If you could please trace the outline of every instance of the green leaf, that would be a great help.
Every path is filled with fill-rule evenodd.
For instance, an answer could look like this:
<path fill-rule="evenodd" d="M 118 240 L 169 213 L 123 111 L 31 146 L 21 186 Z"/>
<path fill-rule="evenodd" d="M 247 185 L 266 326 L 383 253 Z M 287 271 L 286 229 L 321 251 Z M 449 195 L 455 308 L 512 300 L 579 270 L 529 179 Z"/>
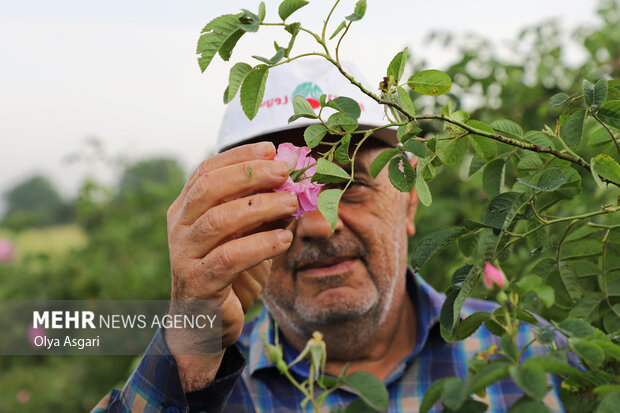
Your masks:
<path fill-rule="evenodd" d="M 309 148 L 313 148 L 319 145 L 319 144 L 323 138 L 327 133 L 327 129 L 321 124 L 314 124 L 307 127 L 304 131 L 304 139 L 306 144 Z"/>
<path fill-rule="evenodd" d="M 518 320 L 526 322 L 530 324 L 534 324 L 534 325 L 538 324 L 538 320 L 529 312 L 523 309 L 517 307 L 516 314 Z"/>
<path fill-rule="evenodd" d="M 301 24 L 298 22 L 285 26 L 285 30 L 291 34 L 291 39 L 290 39 L 285 52 L 284 55 L 285 57 L 289 57 L 290 53 L 295 42 L 297 36 L 301 28 Z"/>
<path fill-rule="evenodd" d="M 569 310 L 581 296 L 581 292 L 578 280 L 574 271 L 571 267 L 567 265 L 560 266 L 560 271 L 551 271 L 548 276 L 546 282 L 549 286 L 553 288 L 555 292 L 556 304 L 560 307 Z"/>
<path fill-rule="evenodd" d="M 242 9 L 243 13 L 239 14 L 239 28 L 246 32 L 258 32 L 260 25 L 260 17 L 248 10 Z"/>
<path fill-rule="evenodd" d="M 493 228 L 505 230 L 512 222 L 517 215 L 518 211 L 528 202 L 529 198 L 528 194 L 519 194 L 512 192 L 505 192 L 492 199 L 483 209 L 481 215 L 481 223 L 485 225 Z"/>
<path fill-rule="evenodd" d="M 338 112 L 331 115 L 328 119 L 327 124 L 328 128 L 336 130 L 342 130 L 346 132 L 350 132 L 354 131 L 357 127 L 357 122 L 346 114 L 342 112 Z"/>
<path fill-rule="evenodd" d="M 462 284 L 454 301 L 452 308 L 453 313 L 452 315 L 453 321 L 451 326 L 445 325 L 445 323 L 442 329 L 441 320 L 440 321 L 440 331 L 445 338 L 450 336 L 455 329 L 457 321 L 459 320 L 462 308 L 465 301 L 470 295 L 479 279 L 480 273 L 477 267 L 472 267 Z M 447 326 L 448 331 L 445 331 Z"/>
<path fill-rule="evenodd" d="M 610 341 L 596 340 L 592 342 L 597 345 L 603 349 L 605 353 L 611 357 L 615 358 L 616 360 L 620 361 L 620 346 Z"/>
<path fill-rule="evenodd" d="M 511 407 L 508 413 L 551 413 L 551 411 L 542 401 L 533 400 L 528 397 L 524 396 L 515 403 Z"/>
<path fill-rule="evenodd" d="M 412 266 L 417 270 L 421 268 L 431 259 L 442 251 L 459 237 L 467 232 L 463 227 L 453 227 L 432 233 L 424 237 L 417 246 L 412 255 Z"/>
<path fill-rule="evenodd" d="M 436 149 L 437 155 L 445 165 L 453 165 L 461 161 L 467 150 L 467 140 L 461 136 L 450 139 L 443 136 L 437 139 L 437 147 Z"/>
<path fill-rule="evenodd" d="M 387 71 L 387 76 L 393 76 L 394 82 L 398 84 L 401 78 L 405 68 L 408 57 L 408 48 L 405 48 L 404 50 L 396 54 L 389 64 Z"/>
<path fill-rule="evenodd" d="M 584 124 L 586 116 L 586 109 L 578 109 L 573 113 L 566 118 L 560 129 L 560 134 L 568 146 L 573 147 L 578 146 L 581 140 L 583 133 Z"/>
<path fill-rule="evenodd" d="M 300 95 L 296 95 L 293 99 L 293 104 L 294 114 L 299 117 L 316 118 L 316 114 L 310 103 L 308 102 L 306 98 Z M 289 118 L 289 124 L 291 121 Z"/>
<path fill-rule="evenodd" d="M 200 55 L 198 60 L 201 71 L 204 72 L 218 51 L 229 38 L 238 39 L 239 36 L 236 30 L 240 29 L 239 15 L 224 15 L 216 18 L 207 24 L 203 29 L 197 45 L 197 49 L 196 53 Z"/>
<path fill-rule="evenodd" d="M 538 172 L 526 181 L 519 178 L 517 180 L 522 184 L 538 191 L 551 192 L 556 190 L 566 183 L 566 179 L 562 171 L 557 168 L 548 168 Z"/>
<path fill-rule="evenodd" d="M 504 183 L 504 170 L 505 164 L 503 159 L 496 159 L 488 164 L 485 168 L 483 174 L 483 187 L 484 191 L 488 197 L 490 199 L 494 198 L 500 194 L 502 190 Z"/>
<path fill-rule="evenodd" d="M 457 246 L 460 252 L 466 257 L 471 257 L 475 250 L 478 240 L 478 235 L 474 232 L 470 233 L 461 237 L 457 240 Z"/>
<path fill-rule="evenodd" d="M 349 157 L 349 148 L 351 139 L 351 135 L 345 135 L 341 140 L 340 144 L 337 148 L 334 153 L 334 157 L 336 161 L 340 162 L 342 164 L 347 164 L 351 162 L 351 160 Z"/>
<path fill-rule="evenodd" d="M 340 32 L 345 28 L 347 24 L 346 21 L 342 21 L 340 25 L 338 26 L 329 39 L 330 40 L 331 40 Z"/>
<path fill-rule="evenodd" d="M 509 372 L 512 379 L 524 392 L 526 394 L 536 400 L 541 400 L 545 395 L 549 389 L 544 371 L 540 366 L 532 364 L 525 364 L 520 368 L 513 366 L 509 366 Z"/>
<path fill-rule="evenodd" d="M 489 386 L 508 377 L 509 374 L 508 369 L 510 364 L 501 359 L 497 359 L 493 362 L 484 367 L 473 376 L 469 384 L 469 393 L 476 393 L 485 389 Z"/>
<path fill-rule="evenodd" d="M 364 16 L 366 11 L 367 5 L 366 0 L 359 0 L 356 4 L 353 14 L 350 15 L 345 17 L 346 20 L 353 21 L 357 21 L 361 20 Z"/>
<path fill-rule="evenodd" d="M 256 116 L 265 93 L 265 87 L 269 71 L 267 67 L 263 65 L 259 65 L 247 74 L 241 86 L 240 97 L 241 105 L 246 116 L 251 120 Z"/>
<path fill-rule="evenodd" d="M 610 135 L 605 128 L 599 127 L 591 133 L 587 143 L 589 147 L 596 149 L 602 148 L 609 144 L 613 142 Z"/>
<path fill-rule="evenodd" d="M 422 130 L 416 126 L 414 122 L 409 122 L 408 124 L 399 126 L 397 130 L 397 137 L 400 143 L 404 143 L 413 137 L 417 136 Z"/>
<path fill-rule="evenodd" d="M 570 376 L 571 375 L 576 375 L 580 373 L 578 369 L 559 359 L 555 357 L 548 355 L 544 355 L 542 356 L 533 356 L 524 361 L 523 366 L 536 365 L 541 367 L 545 371 L 549 373 L 555 374 L 559 376 L 562 375 Z"/>
<path fill-rule="evenodd" d="M 595 330 L 588 322 L 578 319 L 572 318 L 568 318 L 558 323 L 556 327 L 561 331 L 561 332 L 569 337 L 584 338 L 589 337 L 595 334 Z"/>
<path fill-rule="evenodd" d="M 225 61 L 229 61 L 233 50 L 236 45 L 237 41 L 247 32 L 244 30 L 238 29 L 229 36 L 222 45 L 218 51 L 221 58 Z"/>
<path fill-rule="evenodd" d="M 558 93 L 554 95 L 553 95 L 550 100 L 550 104 L 552 108 L 558 107 L 560 106 L 570 99 L 570 95 L 569 97 L 566 93 Z"/>
<path fill-rule="evenodd" d="M 581 299 L 575 307 L 573 307 L 569 313 L 569 317 L 573 317 L 579 319 L 591 320 L 596 315 L 598 307 L 605 298 L 605 294 L 598 292 L 587 292 Z"/>
<path fill-rule="evenodd" d="M 286 52 L 286 48 L 279 47 L 277 50 L 275 55 L 271 58 L 266 58 L 259 56 L 253 55 L 252 57 L 264 63 L 269 64 L 274 64 L 279 62 L 284 56 Z"/>
<path fill-rule="evenodd" d="M 420 158 L 426 157 L 427 150 L 426 149 L 426 145 L 422 142 L 415 139 L 410 139 L 403 144 L 403 148 L 407 151 Z"/>
<path fill-rule="evenodd" d="M 442 162 L 447 165 L 452 165 L 461 161 L 467 149 L 467 141 L 463 136 L 450 139 L 443 137 L 437 140 L 437 147 L 436 149 L 437 155 Z"/>
<path fill-rule="evenodd" d="M 454 377 L 450 377 L 444 382 L 442 394 L 442 404 L 449 409 L 454 411 L 458 411 L 465 401 L 468 394 L 467 387 L 462 379 Z"/>
<path fill-rule="evenodd" d="M 583 339 L 577 338 L 569 338 L 568 341 L 569 347 L 590 367 L 594 369 L 599 368 L 604 361 L 605 357 L 603 350 L 599 346 L 592 342 Z"/>
<path fill-rule="evenodd" d="M 426 95 L 437 96 L 449 92 L 452 84 L 451 78 L 445 73 L 438 70 L 426 70 L 412 75 L 408 80 L 408 85 L 413 91 Z"/>
<path fill-rule="evenodd" d="M 326 102 L 326 106 L 334 109 L 347 115 L 351 118 L 355 120 L 359 118 L 361 114 L 361 110 L 359 104 L 354 100 L 350 98 L 341 96 L 334 99 L 330 100 Z"/>
<path fill-rule="evenodd" d="M 262 23 L 263 22 L 266 15 L 266 7 L 264 2 L 262 0 L 259 5 L 258 18 L 260 23 Z"/>
<path fill-rule="evenodd" d="M 419 413 L 425 413 L 429 411 L 439 400 L 443 391 L 443 387 L 448 378 L 444 378 L 435 381 L 429 386 L 425 393 L 421 403 L 419 407 Z"/>
<path fill-rule="evenodd" d="M 395 188 L 402 192 L 411 192 L 413 189 L 415 181 L 415 172 L 409 160 L 405 156 L 401 155 L 391 160 L 388 168 L 389 178 Z"/>
<path fill-rule="evenodd" d="M 369 172 L 372 178 L 375 179 L 381 171 L 393 157 L 399 153 L 399 149 L 387 149 L 380 153 L 373 161 L 370 167 Z"/>
<path fill-rule="evenodd" d="M 595 162 L 592 168 L 594 172 L 595 172 L 602 177 L 616 183 L 620 183 L 620 164 L 608 155 L 603 154 L 599 154 L 594 158 Z"/>
<path fill-rule="evenodd" d="M 555 302 L 555 291 L 549 286 L 541 286 L 534 289 L 535 292 L 539 298 L 547 308 L 552 307 Z"/>
<path fill-rule="evenodd" d="M 514 361 L 518 361 L 518 351 L 513 338 L 510 334 L 504 334 L 500 340 L 500 347 L 503 353 L 509 358 Z"/>
<path fill-rule="evenodd" d="M 484 136 L 475 134 L 469 135 L 469 140 L 474 150 L 482 159 L 491 160 L 497 156 L 497 143 L 493 140 Z M 494 131 L 491 127 L 484 123 L 476 120 L 469 120 L 466 124 L 471 127 L 490 133 L 494 133 Z"/>
<path fill-rule="evenodd" d="M 312 181 L 326 184 L 331 183 L 337 183 L 345 181 L 352 179 L 349 173 L 348 173 L 338 165 L 323 158 L 319 158 L 317 162 L 317 168 L 315 173 L 312 178 Z"/>
<path fill-rule="evenodd" d="M 224 103 L 226 104 L 230 102 L 235 96 L 237 92 L 243 81 L 247 75 L 252 69 L 250 65 L 246 63 L 236 63 L 231 69 L 229 74 L 228 85 L 224 93 Z"/>
<path fill-rule="evenodd" d="M 471 161 L 469 168 L 468 175 L 470 177 L 486 165 L 486 162 L 477 156 L 474 156 Z"/>
<path fill-rule="evenodd" d="M 475 333 L 483 322 L 490 319 L 491 315 L 486 312 L 475 312 L 460 322 L 458 324 L 455 331 L 455 336 L 456 340 L 463 340 L 468 337 Z"/>
<path fill-rule="evenodd" d="M 424 177 L 424 172 L 425 168 L 422 167 L 422 162 L 418 162 L 417 168 L 416 181 L 415 186 L 419 200 L 422 204 L 428 207 L 432 204 L 432 196 L 430 190 L 426 181 Z M 428 166 L 429 168 L 433 165 L 429 164 Z"/>
<path fill-rule="evenodd" d="M 541 157 L 534 153 L 527 153 L 520 159 L 517 165 L 517 169 L 521 171 L 529 171 L 533 170 L 537 171 L 543 168 L 544 163 Z"/>
<path fill-rule="evenodd" d="M 516 123 L 512 121 L 504 119 L 500 119 L 502 120 L 497 120 L 491 123 L 490 127 L 498 133 L 510 138 L 518 140 L 523 140 L 524 133 L 522 128 Z"/>
<path fill-rule="evenodd" d="M 595 85 L 585 79 L 583 81 L 583 90 L 584 98 L 586 105 L 592 108 L 592 109 L 596 109 L 601 106 L 604 102 L 607 94 L 607 81 L 603 79 L 598 80 Z"/>
<path fill-rule="evenodd" d="M 388 408 L 389 399 L 388 398 L 388 393 L 382 381 L 370 373 L 363 371 L 358 371 L 351 374 L 344 378 L 344 383 L 352 388 L 357 395 L 370 407 L 378 411 L 386 411 Z"/>
<path fill-rule="evenodd" d="M 376 410 L 368 406 L 363 400 L 359 399 L 353 401 L 346 406 L 346 409 L 344 409 L 343 413 L 374 413 L 377 411 Z"/>
<path fill-rule="evenodd" d="M 292 14 L 299 9 L 303 7 L 310 2 L 303 0 L 285 0 L 279 5 L 278 12 L 280 18 L 284 21 Z"/>
<path fill-rule="evenodd" d="M 465 265 L 455 270 L 451 277 L 451 284 L 455 287 L 460 289 L 463 283 L 467 278 L 468 275 L 473 267 L 473 265 Z"/>
<path fill-rule="evenodd" d="M 616 391 L 609 394 L 604 397 L 597 408 L 595 413 L 617 413 L 620 402 L 620 391 Z"/>
<path fill-rule="evenodd" d="M 620 100 L 611 100 L 606 102 L 598 109 L 597 114 L 600 119 L 605 123 L 616 128 L 620 128 Z"/>
<path fill-rule="evenodd" d="M 318 208 L 321 213 L 330 225 L 333 231 L 337 223 L 338 217 L 338 208 L 339 202 L 343 192 L 341 189 L 329 189 L 321 191 L 318 197 Z"/>
<path fill-rule="evenodd" d="M 415 115 L 415 108 L 412 100 L 409 94 L 404 88 L 400 87 L 397 88 L 398 97 L 402 106 L 409 115 Z"/>

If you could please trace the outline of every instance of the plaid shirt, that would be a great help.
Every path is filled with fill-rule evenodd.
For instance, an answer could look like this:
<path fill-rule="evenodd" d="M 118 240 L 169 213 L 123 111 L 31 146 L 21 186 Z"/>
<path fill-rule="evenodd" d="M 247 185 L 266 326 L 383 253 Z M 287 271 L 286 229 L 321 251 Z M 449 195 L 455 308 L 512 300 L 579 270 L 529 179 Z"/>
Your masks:
<path fill-rule="evenodd" d="M 245 325 L 242 335 L 237 345 L 227 349 L 215 380 L 204 388 L 187 393 L 183 392 L 174 358 L 170 356 L 161 331 L 157 332 L 141 362 L 121 391 L 114 390 L 103 399 L 92 412 L 139 412 L 150 413 L 225 412 L 229 413 L 260 412 L 299 412 L 303 397 L 266 358 L 264 345 L 260 337 L 262 333 L 274 340 L 274 322 L 264 307 L 259 317 Z M 439 334 L 439 314 L 445 296 L 437 292 L 420 277 L 410 271 L 407 276 L 407 291 L 417 308 L 417 329 L 416 344 L 413 352 L 399 363 L 384 382 L 389 392 L 389 412 L 417 412 L 421 401 L 431 383 L 443 377 L 456 376 L 465 378 L 467 371 L 467 360 L 498 341 L 483 325 L 476 333 L 463 341 L 446 343 Z M 509 378 L 489 387 L 485 398 L 476 398 L 489 404 L 489 412 L 498 413 L 507 412 L 509 407 L 524 394 Z M 325 412 L 335 405 L 346 404 L 358 397 L 345 389 L 339 389 L 327 396 Z M 559 384 L 557 377 L 549 377 L 554 386 L 543 401 L 552 412 L 564 412 L 558 396 Z M 462 318 L 477 311 L 492 311 L 496 304 L 476 299 L 468 299 L 463 307 Z M 519 347 L 526 345 L 533 337 L 533 332 L 529 325 L 523 323 L 516 340 Z M 286 362 L 293 361 L 298 354 L 279 334 Z M 292 366 L 292 373 L 301 381 L 307 377 L 309 365 L 300 363 Z M 524 351 L 524 357 L 543 354 L 548 350 L 536 343 Z M 438 402 L 430 412 L 442 412 L 442 406 Z"/>

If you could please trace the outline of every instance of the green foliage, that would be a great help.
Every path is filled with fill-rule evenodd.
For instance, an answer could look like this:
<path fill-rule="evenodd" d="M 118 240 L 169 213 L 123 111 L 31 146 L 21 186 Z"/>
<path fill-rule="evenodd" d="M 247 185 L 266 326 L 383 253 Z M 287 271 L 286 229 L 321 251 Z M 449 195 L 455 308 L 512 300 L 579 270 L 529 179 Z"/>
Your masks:
<path fill-rule="evenodd" d="M 74 212 L 72 206 L 61 198 L 58 192 L 47 178 L 43 176 L 33 176 L 18 184 L 4 194 L 4 198 L 6 203 L 6 212 L 1 222 L 1 226 L 17 231 L 30 227 L 42 227 L 69 222 L 73 217 Z"/>
<path fill-rule="evenodd" d="M 244 112 L 249 119 L 253 119 L 257 114 L 264 95 L 266 82 L 268 75 L 268 67 L 264 65 L 260 65 L 253 68 L 245 77 L 241 85 L 240 98 L 242 107 Z"/>

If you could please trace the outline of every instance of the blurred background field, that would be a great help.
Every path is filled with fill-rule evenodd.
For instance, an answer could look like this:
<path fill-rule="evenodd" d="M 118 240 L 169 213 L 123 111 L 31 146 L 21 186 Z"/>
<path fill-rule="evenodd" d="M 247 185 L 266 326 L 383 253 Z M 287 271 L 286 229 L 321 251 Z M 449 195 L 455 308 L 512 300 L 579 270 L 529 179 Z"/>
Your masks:
<path fill-rule="evenodd" d="M 138 159 L 125 152 L 112 160 L 108 157 L 89 158 L 88 163 L 100 162 L 119 176 L 112 184 L 92 176 L 81 183 L 78 193 L 67 197 L 43 174 L 33 174 L 3 193 L 6 209 L 0 221 L 0 237 L 12 250 L 5 253 L 0 264 L 0 299 L 167 299 L 169 295 L 169 266 L 166 233 L 166 210 L 179 193 L 192 166 L 167 157 Z M 600 1 L 594 24 L 567 31 L 556 21 L 544 21 L 528 27 L 511 44 L 499 46 L 485 35 L 453 36 L 448 33 L 427 34 L 428 43 L 444 49 L 455 58 L 441 68 L 453 77 L 453 93 L 437 102 L 420 98 L 415 102 L 419 112 L 436 110 L 450 98 L 459 106 L 466 105 L 474 118 L 486 121 L 504 118 L 516 120 L 528 129 L 541 129 L 545 124 L 553 128 L 559 112 L 549 107 L 549 98 L 562 90 L 572 94 L 581 88 L 581 79 L 620 78 L 620 11 L 616 0 Z M 88 411 L 108 391 L 121 385 L 130 373 L 135 357 L 104 357 L 0 356 L 0 412 Z M 478 216 L 487 199 L 482 190 L 480 173 L 470 175 L 468 168 L 443 168 L 431 185 L 434 201 L 431 208 L 420 207 L 417 219 L 418 234 L 409 241 L 413 248 L 424 235 Z M 453 270 L 459 266 L 460 251 L 453 245 L 427 266 L 422 275 L 439 289 L 445 289 Z M 571 211 L 591 210 L 610 200 L 608 193 L 596 189 L 591 180 L 583 178 L 584 193 L 570 202 Z M 407 71 L 412 72 L 428 65 L 424 60 L 424 50 L 415 50 Z M 578 48 L 582 58 L 579 62 L 567 62 L 567 47 Z M 582 151 L 587 154 L 587 139 L 593 139 L 594 126 L 588 124 Z M 526 255 L 504 267 L 521 266 L 529 259 Z M 601 142 L 601 147 L 612 150 L 611 142 Z M 506 171 L 509 180 L 514 164 Z M 430 132 L 436 125 L 430 124 L 425 126 Z"/>

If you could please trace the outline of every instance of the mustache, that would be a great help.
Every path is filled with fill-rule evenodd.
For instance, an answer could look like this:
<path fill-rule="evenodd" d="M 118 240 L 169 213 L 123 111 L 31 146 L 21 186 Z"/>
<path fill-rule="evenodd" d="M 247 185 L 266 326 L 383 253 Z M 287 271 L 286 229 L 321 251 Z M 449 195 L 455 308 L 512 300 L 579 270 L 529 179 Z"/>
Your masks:
<path fill-rule="evenodd" d="M 290 248 L 287 257 L 286 264 L 289 270 L 295 270 L 318 261 L 326 261 L 347 256 L 354 256 L 360 258 L 365 264 L 365 258 L 368 252 L 366 247 L 362 243 L 348 239 L 340 238 L 332 238 L 329 240 L 300 241 L 299 248 Z"/>

